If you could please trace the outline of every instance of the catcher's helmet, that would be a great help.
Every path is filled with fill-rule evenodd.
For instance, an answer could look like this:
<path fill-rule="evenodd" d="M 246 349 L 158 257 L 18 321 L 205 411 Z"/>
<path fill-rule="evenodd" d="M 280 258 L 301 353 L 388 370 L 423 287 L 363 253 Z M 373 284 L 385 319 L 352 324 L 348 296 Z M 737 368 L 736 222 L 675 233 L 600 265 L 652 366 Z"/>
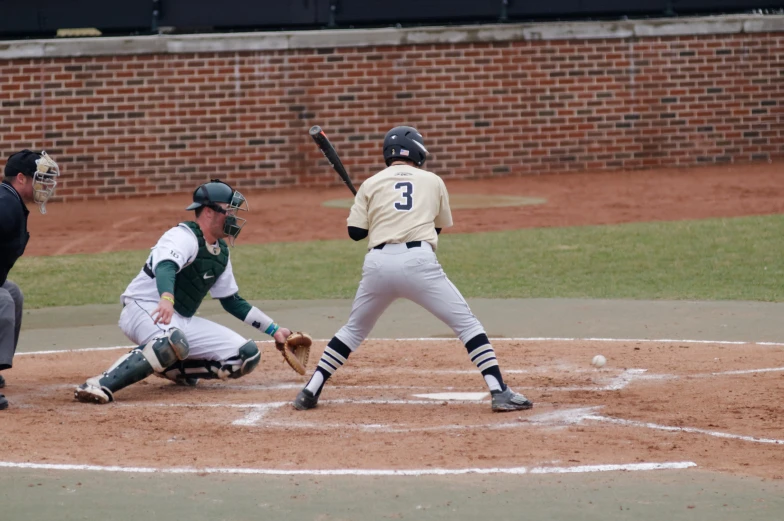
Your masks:
<path fill-rule="evenodd" d="M 383 153 L 386 165 L 388 166 L 395 160 L 408 160 L 419 166 L 423 165 L 426 160 L 428 152 L 424 145 L 424 141 L 422 136 L 415 128 L 408 126 L 400 126 L 392 129 L 386 134 L 383 145 Z"/>
<path fill-rule="evenodd" d="M 237 217 L 236 214 L 238 210 L 248 211 L 248 205 L 243 195 L 224 182 L 217 179 L 214 179 L 209 182 L 197 187 L 193 194 L 193 203 L 186 208 L 186 210 L 195 210 L 201 207 L 207 207 L 219 213 L 227 214 L 223 230 L 226 235 L 232 238 L 232 244 L 234 239 L 238 236 L 247 219 Z M 225 209 L 217 203 L 224 203 L 228 205 Z"/>

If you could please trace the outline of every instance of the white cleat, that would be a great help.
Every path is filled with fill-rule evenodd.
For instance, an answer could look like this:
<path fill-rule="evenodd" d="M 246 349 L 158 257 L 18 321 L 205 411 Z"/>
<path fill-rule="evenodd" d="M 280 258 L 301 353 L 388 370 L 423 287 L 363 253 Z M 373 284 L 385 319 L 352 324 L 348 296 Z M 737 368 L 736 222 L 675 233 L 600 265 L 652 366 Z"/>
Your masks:
<path fill-rule="evenodd" d="M 85 383 L 77 387 L 74 392 L 75 399 L 83 403 L 90 403 L 105 404 L 113 401 L 113 397 L 110 391 L 100 386 L 97 377 L 88 379 Z"/>

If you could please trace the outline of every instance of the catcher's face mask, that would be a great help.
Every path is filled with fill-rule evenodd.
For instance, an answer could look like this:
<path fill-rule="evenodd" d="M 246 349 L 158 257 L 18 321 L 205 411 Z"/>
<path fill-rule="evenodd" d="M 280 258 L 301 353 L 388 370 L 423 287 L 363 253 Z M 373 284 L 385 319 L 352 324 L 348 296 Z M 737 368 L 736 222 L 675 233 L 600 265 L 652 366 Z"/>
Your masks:
<path fill-rule="evenodd" d="M 222 231 L 229 240 L 230 245 L 234 245 L 235 240 L 238 236 L 242 228 L 246 224 L 246 219 L 237 216 L 237 211 L 248 211 L 249 209 L 247 202 L 242 194 L 235 190 L 232 194 L 231 201 L 224 207 L 223 205 L 214 203 L 207 206 L 220 214 L 225 215 Z"/>
<path fill-rule="evenodd" d="M 240 192 L 234 191 L 231 201 L 224 211 L 226 214 L 223 230 L 225 234 L 229 237 L 230 244 L 233 246 L 235 241 L 246 222 L 246 218 L 237 217 L 237 211 L 248 211 L 248 206 L 247 202 Z"/>
<path fill-rule="evenodd" d="M 33 185 L 33 196 L 34 200 L 39 206 L 39 210 L 41 214 L 46 214 L 45 204 L 53 194 L 57 183 L 56 179 L 59 174 L 59 168 L 56 162 L 43 150 L 40 158 L 36 160 L 37 168 L 33 175 L 32 183 Z"/>

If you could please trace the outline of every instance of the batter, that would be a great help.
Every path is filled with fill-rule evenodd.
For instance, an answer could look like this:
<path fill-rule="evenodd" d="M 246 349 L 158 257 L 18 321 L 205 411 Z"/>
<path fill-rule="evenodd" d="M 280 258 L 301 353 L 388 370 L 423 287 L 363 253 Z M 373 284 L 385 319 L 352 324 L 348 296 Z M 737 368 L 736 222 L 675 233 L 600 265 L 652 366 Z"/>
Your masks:
<path fill-rule="evenodd" d="M 387 168 L 366 180 L 359 188 L 347 222 L 349 236 L 356 241 L 368 238 L 368 251 L 364 262 L 362 276 L 348 321 L 329 342 L 310 380 L 294 401 L 294 407 L 301 410 L 315 408 L 326 382 L 367 337 L 381 315 L 395 299 L 404 298 L 419 304 L 448 325 L 466 347 L 469 357 L 481 373 L 491 393 L 492 410 L 498 412 L 530 409 L 533 405 L 527 398 L 508 387 L 504 382 L 494 350 L 481 323 L 473 314 L 460 292 L 447 277 L 435 255 L 441 230 L 453 225 L 446 186 L 440 177 L 422 168 L 428 154 L 421 134 L 411 127 L 403 126 L 391 129 L 384 138 L 383 153 Z"/>

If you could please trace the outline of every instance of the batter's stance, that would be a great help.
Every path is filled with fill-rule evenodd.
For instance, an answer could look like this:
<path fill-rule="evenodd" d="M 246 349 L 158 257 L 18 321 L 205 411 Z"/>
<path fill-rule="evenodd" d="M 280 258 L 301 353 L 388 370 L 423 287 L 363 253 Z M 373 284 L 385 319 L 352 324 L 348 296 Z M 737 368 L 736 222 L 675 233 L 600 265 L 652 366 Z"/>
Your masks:
<path fill-rule="evenodd" d="M 121 296 L 123 308 L 118 325 L 130 340 L 139 346 L 122 357 L 104 373 L 89 379 L 75 390 L 75 398 L 80 401 L 104 404 L 114 400 L 114 393 L 155 373 L 183 385 L 196 385 L 199 378 L 214 379 L 238 378 L 252 372 L 260 360 L 260 352 L 254 342 L 223 326 L 194 315 L 208 292 L 219 301 L 227 312 L 283 343 L 291 331 L 278 326 L 272 319 L 240 297 L 232 269 L 229 250 L 224 238 L 233 243 L 245 222 L 236 212 L 249 209 L 244 197 L 225 183 L 214 180 L 198 187 L 193 194 L 193 202 L 186 210 L 195 210 L 195 221 L 184 222 L 166 232 L 153 248 L 142 270 L 132 281 Z"/>
<path fill-rule="evenodd" d="M 462 295 L 446 276 L 434 253 L 440 231 L 453 225 L 445 184 L 440 177 L 421 168 L 428 156 L 422 136 L 412 127 L 399 126 L 386 133 L 383 145 L 383 153 L 387 168 L 369 178 L 360 186 L 348 218 L 348 234 L 355 241 L 368 237 L 368 252 L 365 258 L 362 276 L 348 321 L 329 342 L 310 380 L 294 401 L 294 407 L 303 410 L 314 408 L 328 378 L 342 366 L 368 335 L 381 315 L 395 299 L 406 298 L 422 306 L 448 325 L 465 345 L 471 360 L 481 372 L 492 396 L 492 410 L 500 412 L 530 409 L 533 405 L 526 397 L 513 391 L 505 384 L 492 346 L 482 325 L 473 314 Z"/>

